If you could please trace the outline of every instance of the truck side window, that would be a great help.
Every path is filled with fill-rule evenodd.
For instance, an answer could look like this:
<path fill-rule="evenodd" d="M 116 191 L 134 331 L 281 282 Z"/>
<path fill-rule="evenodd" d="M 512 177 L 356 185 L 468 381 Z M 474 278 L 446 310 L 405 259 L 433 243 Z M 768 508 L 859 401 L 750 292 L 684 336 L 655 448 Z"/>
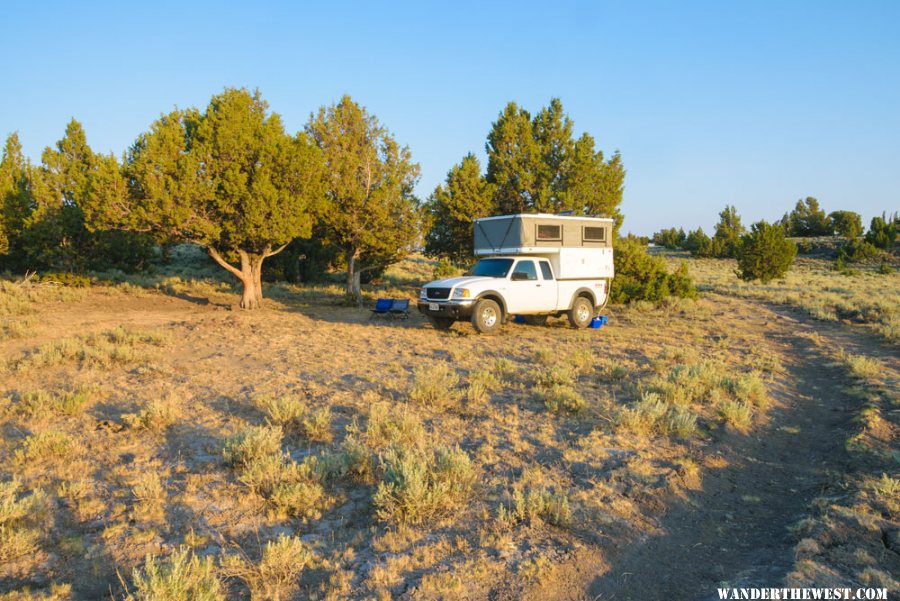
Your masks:
<path fill-rule="evenodd" d="M 534 261 L 530 260 L 523 260 L 518 262 L 512 274 L 511 279 L 515 281 L 529 280 L 530 281 L 537 280 L 537 273 Z"/>
<path fill-rule="evenodd" d="M 550 264 L 546 261 L 541 261 L 540 265 L 544 281 L 545 280 L 552 280 L 554 279 Z"/>

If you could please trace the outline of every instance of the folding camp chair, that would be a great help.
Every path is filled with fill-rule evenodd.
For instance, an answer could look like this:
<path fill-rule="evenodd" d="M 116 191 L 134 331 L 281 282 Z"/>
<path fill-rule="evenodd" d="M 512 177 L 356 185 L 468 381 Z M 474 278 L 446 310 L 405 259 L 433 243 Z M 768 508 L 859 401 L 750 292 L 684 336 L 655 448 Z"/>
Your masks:
<path fill-rule="evenodd" d="M 408 319 L 409 315 L 409 307 L 410 303 L 409 299 L 394 299 L 389 311 L 390 316 L 399 319 Z"/>
<path fill-rule="evenodd" d="M 376 317 L 376 316 L 387 317 L 389 316 L 394 302 L 392 299 L 377 299 L 374 309 L 370 309 L 371 312 L 370 319 Z"/>

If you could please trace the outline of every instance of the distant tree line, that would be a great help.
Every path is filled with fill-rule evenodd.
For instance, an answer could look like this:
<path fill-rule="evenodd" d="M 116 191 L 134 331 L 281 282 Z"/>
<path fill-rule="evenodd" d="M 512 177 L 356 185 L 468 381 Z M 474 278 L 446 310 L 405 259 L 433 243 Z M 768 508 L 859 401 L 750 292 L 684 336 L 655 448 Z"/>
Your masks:
<path fill-rule="evenodd" d="M 686 233 L 683 229 L 668 228 L 656 232 L 652 238 L 654 244 L 665 248 L 686 250 L 699 257 L 738 259 L 740 276 L 746 279 L 759 279 L 765 282 L 784 275 L 797 252 L 797 245 L 788 239 L 830 236 L 838 236 L 846 239 L 839 249 L 837 261 L 839 269 L 845 261 L 857 261 L 873 257 L 882 251 L 891 251 L 895 247 L 900 218 L 897 213 L 874 217 L 865 236 L 860 214 L 851 211 L 841 210 L 826 214 L 814 197 L 798 200 L 794 209 L 772 225 L 764 221 L 756 222 L 748 233 L 734 207 L 729 205 L 721 212 L 712 238 L 700 228 Z"/>

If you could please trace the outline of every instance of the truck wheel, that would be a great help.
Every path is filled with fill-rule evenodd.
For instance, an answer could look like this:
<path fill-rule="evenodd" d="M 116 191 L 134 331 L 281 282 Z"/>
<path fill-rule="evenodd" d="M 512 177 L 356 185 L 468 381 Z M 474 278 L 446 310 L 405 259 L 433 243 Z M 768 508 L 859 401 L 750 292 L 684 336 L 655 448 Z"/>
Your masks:
<path fill-rule="evenodd" d="M 526 324 L 536 326 L 542 326 L 546 325 L 549 315 L 527 315 L 523 317 Z"/>
<path fill-rule="evenodd" d="M 439 317 L 429 316 L 428 319 L 431 324 L 435 329 L 443 331 L 449 330 L 455 322 L 455 319 L 450 317 Z"/>
<path fill-rule="evenodd" d="M 482 299 L 476 303 L 471 319 L 473 327 L 479 332 L 485 334 L 493 334 L 500 330 L 502 319 L 502 312 L 497 302 L 489 299 Z"/>
<path fill-rule="evenodd" d="M 586 328 L 590 323 L 594 316 L 594 308 L 590 300 L 583 296 L 576 298 L 571 309 L 568 312 L 568 320 L 572 326 L 579 329 Z"/>

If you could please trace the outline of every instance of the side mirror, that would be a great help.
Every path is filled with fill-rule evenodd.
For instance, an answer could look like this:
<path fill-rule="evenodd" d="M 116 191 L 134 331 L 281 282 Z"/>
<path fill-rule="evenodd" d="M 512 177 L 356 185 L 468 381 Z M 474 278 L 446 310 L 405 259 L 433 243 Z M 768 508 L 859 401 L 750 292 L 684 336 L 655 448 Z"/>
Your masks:
<path fill-rule="evenodd" d="M 511 276 L 511 281 L 526 281 L 529 279 L 527 274 L 523 272 L 513 272 Z"/>

